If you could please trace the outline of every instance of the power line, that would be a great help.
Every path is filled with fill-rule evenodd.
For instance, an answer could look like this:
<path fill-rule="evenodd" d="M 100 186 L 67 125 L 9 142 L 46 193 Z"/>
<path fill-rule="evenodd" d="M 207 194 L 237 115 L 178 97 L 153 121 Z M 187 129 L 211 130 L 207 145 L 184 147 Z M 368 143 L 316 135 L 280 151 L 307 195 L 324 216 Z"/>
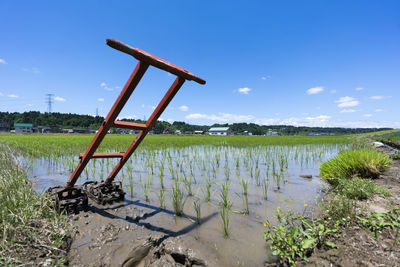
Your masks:
<path fill-rule="evenodd" d="M 52 111 L 53 98 L 54 94 L 46 94 L 46 102 L 48 106 L 48 112 L 51 113 Z"/>

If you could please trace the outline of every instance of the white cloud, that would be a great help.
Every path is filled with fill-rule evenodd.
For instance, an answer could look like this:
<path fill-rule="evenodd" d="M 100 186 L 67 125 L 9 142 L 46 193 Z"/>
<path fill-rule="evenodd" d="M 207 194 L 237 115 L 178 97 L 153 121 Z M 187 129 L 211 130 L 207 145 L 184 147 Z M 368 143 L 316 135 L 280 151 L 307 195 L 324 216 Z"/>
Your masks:
<path fill-rule="evenodd" d="M 155 106 L 154 106 L 142 104 L 141 107 L 144 108 L 148 108 L 153 110 L 157 107 Z"/>
<path fill-rule="evenodd" d="M 103 102 L 104 100 L 104 98 L 97 98 L 98 101 Z"/>
<path fill-rule="evenodd" d="M 339 112 L 344 113 L 352 113 L 357 111 L 353 109 L 352 109 L 343 109 Z"/>
<path fill-rule="evenodd" d="M 113 91 L 114 89 L 118 89 L 122 88 L 120 86 L 112 87 L 106 86 L 108 85 L 104 82 L 101 82 L 100 85 L 102 88 L 108 91 Z"/>
<path fill-rule="evenodd" d="M 39 74 L 40 72 L 38 68 L 34 67 L 32 68 L 22 68 L 22 72 L 23 71 L 35 74 Z"/>
<path fill-rule="evenodd" d="M 66 99 L 58 96 L 55 96 L 54 99 L 55 101 L 64 102 L 66 101 Z"/>
<path fill-rule="evenodd" d="M 188 115 L 184 118 L 189 119 L 204 119 L 212 121 L 223 122 L 248 122 L 254 119 L 254 116 L 250 115 L 238 115 L 227 113 L 218 113 L 218 115 L 212 114 L 210 115 L 198 113 L 193 113 Z"/>
<path fill-rule="evenodd" d="M 375 112 L 385 112 L 387 110 L 381 109 L 376 109 Z"/>
<path fill-rule="evenodd" d="M 7 63 L 4 59 L 0 58 L 0 64 L 7 64 Z"/>
<path fill-rule="evenodd" d="M 8 94 L 7 96 L 11 98 L 17 98 L 20 96 L 13 94 Z"/>
<path fill-rule="evenodd" d="M 307 117 L 304 119 L 309 120 L 323 120 L 325 121 L 331 118 L 331 116 L 325 115 L 320 115 L 316 117 Z"/>
<path fill-rule="evenodd" d="M 365 89 L 361 87 L 360 87 L 355 88 L 356 91 L 360 91 Z"/>
<path fill-rule="evenodd" d="M 346 97 L 342 97 L 338 100 L 334 102 L 339 103 L 338 106 L 340 108 L 351 107 L 358 106 L 360 102 L 354 98 L 353 97 L 345 96 Z"/>
<path fill-rule="evenodd" d="M 369 118 L 367 117 L 372 117 L 372 114 L 364 114 L 363 116 Z"/>
<path fill-rule="evenodd" d="M 3 95 L 0 91 L 0 96 L 4 96 Z"/>
<path fill-rule="evenodd" d="M 252 90 L 250 88 L 246 87 L 242 88 L 240 88 L 239 87 L 238 92 L 242 94 L 246 94 L 246 95 Z"/>
<path fill-rule="evenodd" d="M 264 80 L 270 79 L 272 77 L 269 75 L 267 76 L 262 76 L 261 79 Z"/>
<path fill-rule="evenodd" d="M 370 99 L 375 100 L 381 100 L 384 99 L 389 98 L 392 96 L 387 96 L 377 95 L 375 96 L 371 96 Z"/>
<path fill-rule="evenodd" d="M 334 89 L 329 92 L 332 94 L 338 93 L 337 92 L 337 90 Z"/>
<path fill-rule="evenodd" d="M 173 119 L 169 118 L 166 120 L 171 123 L 174 121 Z"/>
<path fill-rule="evenodd" d="M 289 125 L 298 126 L 321 127 L 335 127 L 358 128 L 378 128 L 385 127 L 396 128 L 400 128 L 400 121 L 381 121 L 375 122 L 370 120 L 364 121 L 363 120 L 357 121 L 350 121 L 332 120 L 331 116 L 327 115 L 311 116 L 307 117 L 273 118 L 258 118 L 254 116 L 250 115 L 243 115 L 224 113 L 219 113 L 216 115 L 212 114 L 210 115 L 208 114 L 194 113 L 186 116 L 186 119 L 195 120 L 206 120 L 227 123 L 239 122 L 254 123 L 262 125 Z M 167 121 L 172 122 L 169 118 Z"/>
<path fill-rule="evenodd" d="M 314 87 L 307 90 L 306 93 L 310 95 L 315 94 L 317 94 L 323 91 L 324 91 L 324 87 L 318 86 L 320 87 Z"/>
<path fill-rule="evenodd" d="M 189 110 L 189 107 L 185 105 L 183 105 L 179 107 L 180 110 L 185 112 Z"/>

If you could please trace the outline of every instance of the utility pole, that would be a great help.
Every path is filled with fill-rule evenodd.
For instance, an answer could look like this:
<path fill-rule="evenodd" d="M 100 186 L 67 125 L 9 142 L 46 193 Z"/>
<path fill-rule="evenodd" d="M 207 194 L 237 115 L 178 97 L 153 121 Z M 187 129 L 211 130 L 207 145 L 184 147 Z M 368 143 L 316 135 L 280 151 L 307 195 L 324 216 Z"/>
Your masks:
<path fill-rule="evenodd" d="M 52 94 L 46 94 L 46 102 L 48 105 L 48 112 L 51 113 L 52 111 L 53 96 L 55 95 Z"/>
<path fill-rule="evenodd" d="M 98 108 L 96 108 L 96 117 L 100 116 L 98 114 Z"/>

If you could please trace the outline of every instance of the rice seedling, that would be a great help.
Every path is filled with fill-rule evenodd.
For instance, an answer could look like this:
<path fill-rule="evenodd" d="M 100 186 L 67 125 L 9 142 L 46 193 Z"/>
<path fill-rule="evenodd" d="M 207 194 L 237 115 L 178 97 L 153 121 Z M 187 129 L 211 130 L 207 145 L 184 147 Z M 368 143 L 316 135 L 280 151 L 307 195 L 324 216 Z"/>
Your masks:
<path fill-rule="evenodd" d="M 208 178 L 206 178 L 205 184 L 203 188 L 202 187 L 203 192 L 205 195 L 204 200 L 207 202 L 209 202 L 211 198 L 211 193 L 212 181 Z"/>
<path fill-rule="evenodd" d="M 176 216 L 182 216 L 183 214 L 183 210 L 186 200 L 184 197 L 183 192 L 180 186 L 178 181 L 175 180 L 175 182 L 172 188 L 172 196 L 171 201 L 172 199 L 172 205 Z"/>
<path fill-rule="evenodd" d="M 130 176 L 129 179 L 129 184 L 130 196 L 133 198 L 134 181 L 132 176 Z"/>
<path fill-rule="evenodd" d="M 199 200 L 195 200 L 193 203 L 193 207 L 195 211 L 196 215 L 197 223 L 199 226 L 201 223 L 201 209 L 200 202 Z"/>
<path fill-rule="evenodd" d="M 149 196 L 151 188 L 151 180 L 148 176 L 148 179 L 142 183 L 141 183 L 142 185 L 145 198 L 145 201 L 148 202 L 149 202 Z"/>
<path fill-rule="evenodd" d="M 160 206 L 161 208 L 165 208 L 165 192 L 164 187 L 161 186 L 160 188 L 158 197 Z"/>
<path fill-rule="evenodd" d="M 229 180 L 230 174 L 230 170 L 227 166 L 225 169 L 224 167 L 224 171 L 226 180 Z"/>
<path fill-rule="evenodd" d="M 263 192 L 263 196 L 266 201 L 268 198 L 268 194 L 269 182 L 265 179 L 263 179 L 262 188 Z"/>
<path fill-rule="evenodd" d="M 257 168 L 256 167 L 254 176 L 256 185 L 259 186 L 261 185 L 260 170 L 261 169 Z"/>
<path fill-rule="evenodd" d="M 221 184 L 221 189 L 219 194 L 220 200 L 220 205 L 223 206 L 227 207 L 231 205 L 229 195 L 229 184 L 227 181 Z"/>
<path fill-rule="evenodd" d="M 221 217 L 223 229 L 223 236 L 224 238 L 228 238 L 229 236 L 229 230 L 230 218 L 229 216 L 230 206 L 222 206 L 219 208 L 219 212 Z"/>
<path fill-rule="evenodd" d="M 186 188 L 188 196 L 193 196 L 192 185 L 191 175 L 190 178 L 187 178 L 185 174 L 183 180 L 184 182 L 184 184 Z"/>

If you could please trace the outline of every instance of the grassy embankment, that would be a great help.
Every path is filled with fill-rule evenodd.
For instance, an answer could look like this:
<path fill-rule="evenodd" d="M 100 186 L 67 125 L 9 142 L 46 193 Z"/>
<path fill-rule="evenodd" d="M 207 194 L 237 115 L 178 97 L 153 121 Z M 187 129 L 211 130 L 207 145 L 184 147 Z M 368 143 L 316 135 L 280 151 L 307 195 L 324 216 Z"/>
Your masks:
<path fill-rule="evenodd" d="M 328 239 L 351 222 L 357 223 L 377 233 L 378 227 L 400 227 L 400 209 L 395 209 L 388 214 L 371 214 L 366 217 L 360 217 L 356 208 L 356 201 L 369 198 L 375 194 L 389 195 L 391 194 L 370 180 L 376 178 L 390 166 L 392 160 L 386 155 L 377 151 L 365 144 L 356 144 L 351 148 L 341 152 L 335 157 L 323 163 L 320 167 L 320 176 L 332 186 L 320 204 L 319 209 L 322 214 L 315 218 L 302 214 L 296 214 L 291 211 L 283 212 L 278 209 L 275 216 L 278 222 L 278 226 L 272 226 L 268 220 L 266 224 L 267 230 L 264 235 L 267 241 L 270 241 L 270 246 L 274 254 L 280 256 L 282 264 L 295 265 L 298 260 L 307 260 L 316 247 L 336 247 L 337 245 Z"/>
<path fill-rule="evenodd" d="M 52 208 L 49 201 L 35 193 L 30 182 L 27 178 L 25 172 L 17 162 L 14 156 L 16 152 L 8 146 L 0 143 L 0 237 L 0 265 L 13 266 L 11 265 L 27 264 L 36 265 L 45 262 L 52 264 L 60 265 L 64 262 L 65 252 L 63 248 L 66 244 L 66 240 L 69 235 L 68 230 L 66 217 L 62 215 L 58 215 Z"/>
<path fill-rule="evenodd" d="M 378 141 L 382 142 L 390 146 L 400 149 L 400 137 L 398 133 L 400 132 L 400 129 L 398 132 L 384 135 L 378 135 L 374 136 L 374 139 Z M 398 153 L 394 155 L 391 157 L 394 159 L 400 159 L 400 153 Z"/>

